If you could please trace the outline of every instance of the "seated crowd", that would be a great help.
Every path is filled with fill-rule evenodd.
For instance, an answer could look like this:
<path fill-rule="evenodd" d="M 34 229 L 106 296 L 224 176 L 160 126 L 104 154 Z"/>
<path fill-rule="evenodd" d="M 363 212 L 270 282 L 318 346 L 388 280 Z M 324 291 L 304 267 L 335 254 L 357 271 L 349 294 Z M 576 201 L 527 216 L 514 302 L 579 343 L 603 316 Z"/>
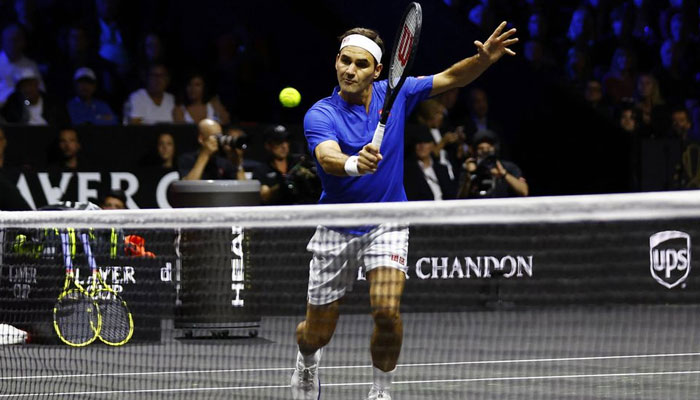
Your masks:
<path fill-rule="evenodd" d="M 234 41 L 226 34 L 217 42 L 219 63 L 208 71 L 183 71 L 167 58 L 166 35 L 148 31 L 136 32 L 123 20 L 119 0 L 95 0 L 93 9 L 79 20 L 67 18 L 64 27 L 43 20 L 39 1 L 17 0 L 5 3 L 0 24 L 1 35 L 0 70 L 0 123 L 53 126 L 61 128 L 59 147 L 61 168 L 74 169 L 81 150 L 73 127 L 84 125 L 198 124 L 200 150 L 177 156 L 175 138 L 164 131 L 159 137 L 157 147 L 158 160 L 150 160 L 161 167 L 179 171 L 182 179 L 259 179 L 262 184 L 262 200 L 270 205 L 312 201 L 319 195 L 314 167 L 303 144 L 291 146 L 285 127 L 273 125 L 264 136 L 265 159 L 253 160 L 246 156 L 245 133 L 236 122 L 249 118 L 239 113 L 230 97 L 234 84 L 226 66 L 237 64 Z M 550 7 L 542 0 L 522 2 L 468 0 L 444 2 L 466 21 L 488 32 L 497 20 L 512 20 L 524 37 L 523 54 L 534 74 L 561 82 L 588 105 L 635 137 L 672 137 L 687 141 L 700 139 L 700 58 L 695 51 L 700 45 L 698 1 L 600 0 L 565 1 L 558 7 Z M 508 158 L 508 132 L 490 115 L 487 91 L 478 87 L 468 87 L 461 92 L 453 91 L 417 105 L 406 132 L 405 185 L 409 200 L 436 200 L 476 197 L 528 196 L 530 190 L 520 168 Z M 2 172 L 6 139 L 0 128 L 0 168 Z M 229 135 L 232 140 L 217 140 L 216 135 Z M 457 99 L 467 99 L 463 108 Z M 61 32 L 56 38 L 50 32 Z"/>

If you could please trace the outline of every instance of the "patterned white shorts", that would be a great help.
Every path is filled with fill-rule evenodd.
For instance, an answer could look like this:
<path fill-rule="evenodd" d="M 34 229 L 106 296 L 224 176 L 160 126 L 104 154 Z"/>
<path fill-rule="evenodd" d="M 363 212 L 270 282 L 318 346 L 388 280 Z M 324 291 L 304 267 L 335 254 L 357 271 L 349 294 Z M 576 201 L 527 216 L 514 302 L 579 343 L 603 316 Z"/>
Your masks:
<path fill-rule="evenodd" d="M 308 302 L 315 305 L 328 304 L 343 297 L 346 292 L 352 291 L 353 283 L 357 278 L 359 266 L 363 268 L 365 273 L 377 267 L 388 267 L 398 269 L 407 274 L 407 261 L 409 230 L 407 225 L 387 224 L 382 224 L 366 234 L 360 236 L 339 232 L 322 226 L 318 226 L 306 249 L 314 254 L 310 263 L 308 293 Z"/>

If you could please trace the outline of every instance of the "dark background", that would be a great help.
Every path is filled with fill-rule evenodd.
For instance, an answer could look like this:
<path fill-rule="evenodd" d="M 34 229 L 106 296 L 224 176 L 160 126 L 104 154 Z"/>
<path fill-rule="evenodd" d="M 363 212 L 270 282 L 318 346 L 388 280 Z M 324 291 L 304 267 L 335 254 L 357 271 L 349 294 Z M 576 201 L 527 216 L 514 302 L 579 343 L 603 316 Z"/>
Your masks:
<path fill-rule="evenodd" d="M 213 0 L 188 1 L 184 0 L 123 0 L 120 16 L 133 38 L 130 44 L 135 55 L 140 53 L 144 35 L 154 31 L 162 37 L 172 77 L 170 93 L 179 94 L 187 70 L 206 70 L 213 86 L 221 88 L 236 124 L 259 131 L 256 127 L 270 123 L 286 123 L 298 132 L 305 112 L 316 100 L 329 95 L 336 83 L 333 65 L 338 45 L 337 37 L 348 28 L 363 26 L 378 30 L 390 48 L 398 21 L 408 1 L 326 1 L 314 0 L 249 2 Z M 520 166 L 530 186 L 530 195 L 557 195 L 683 189 L 674 178 L 680 163 L 680 143 L 642 145 L 619 130 L 613 120 L 605 118 L 586 105 L 580 93 L 573 93 L 561 78 L 561 73 L 543 73 L 534 70 L 523 56 L 522 44 L 525 40 L 529 1 L 490 1 L 496 16 L 512 17 L 509 24 L 518 28 L 521 43 L 513 47 L 519 55 L 502 59 L 473 84 L 488 91 L 490 115 L 504 126 L 502 137 L 510 159 Z M 498 21 L 483 30 L 469 21 L 467 12 L 478 1 L 431 1 L 421 1 L 423 12 L 422 35 L 413 74 L 422 75 L 437 73 L 459 60 L 475 53 L 474 40 L 484 41 Z M 53 33 L 57 43 L 52 60 L 48 56 L 44 64 L 50 69 L 61 63 L 59 54 L 66 26 L 95 18 L 94 0 L 66 1 L 38 0 L 47 32 Z M 561 41 L 578 1 L 541 1 L 550 16 L 549 27 L 551 43 Z M 300 106 L 287 110 L 278 103 L 277 94 L 285 86 L 294 86 L 303 94 Z M 230 66 L 229 75 L 217 73 L 217 56 L 225 47 L 224 42 L 235 45 L 237 62 Z M 0 25 L 12 20 L 12 1 L 0 1 L 0 7 L 6 11 Z M 35 150 L 10 141 L 13 157 Z M 135 71 L 134 79 L 125 81 L 126 93 L 142 86 Z M 466 112 L 466 88 L 461 91 L 457 109 Z M 686 8 L 692 12 L 697 23 L 697 2 L 687 1 Z M 8 127 L 9 136 L 25 135 L 12 127 Z M 641 171 L 651 171 L 653 178 L 640 177 Z M 179 150 L 192 148 L 191 142 L 182 144 Z M 604 3 L 619 5 L 622 1 L 612 0 Z M 639 183 L 645 179 L 654 181 L 646 185 Z M 222 82 L 221 77 L 230 77 L 230 82 Z M 304 148 L 302 139 L 297 147 Z"/>

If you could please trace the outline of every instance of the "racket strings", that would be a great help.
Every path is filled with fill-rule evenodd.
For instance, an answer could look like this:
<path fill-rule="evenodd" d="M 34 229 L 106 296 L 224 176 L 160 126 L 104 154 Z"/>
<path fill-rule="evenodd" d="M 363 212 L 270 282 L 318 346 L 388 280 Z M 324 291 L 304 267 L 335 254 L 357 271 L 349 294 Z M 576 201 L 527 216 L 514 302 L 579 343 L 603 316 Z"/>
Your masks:
<path fill-rule="evenodd" d="M 407 65 L 407 57 L 409 57 L 412 50 L 414 38 L 422 17 L 420 11 L 414 6 L 407 14 L 399 34 L 399 38 L 397 43 L 398 47 L 394 51 L 393 57 L 389 71 L 389 83 L 392 88 L 396 86 L 400 80 Z"/>
<path fill-rule="evenodd" d="M 96 336 L 99 324 L 98 317 L 99 312 L 94 302 L 87 296 L 78 292 L 72 292 L 63 297 L 57 304 L 55 312 L 55 321 L 62 338 L 68 342 L 74 344 L 84 344 L 93 340 Z"/>
<path fill-rule="evenodd" d="M 125 303 L 117 296 L 108 292 L 99 292 L 95 297 L 98 304 L 102 320 L 102 326 L 99 335 L 103 341 L 113 344 L 117 344 L 125 341 L 130 338 L 132 327 L 131 320 L 129 311 Z"/>

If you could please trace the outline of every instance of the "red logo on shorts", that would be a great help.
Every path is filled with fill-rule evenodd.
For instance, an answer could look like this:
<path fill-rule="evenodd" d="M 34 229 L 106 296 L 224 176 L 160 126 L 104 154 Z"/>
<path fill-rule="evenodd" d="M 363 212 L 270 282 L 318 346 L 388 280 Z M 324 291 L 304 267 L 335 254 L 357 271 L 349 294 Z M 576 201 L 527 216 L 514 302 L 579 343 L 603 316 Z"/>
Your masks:
<path fill-rule="evenodd" d="M 391 256 L 391 261 L 397 262 L 398 263 L 402 265 L 405 265 L 405 258 L 395 254 Z"/>

